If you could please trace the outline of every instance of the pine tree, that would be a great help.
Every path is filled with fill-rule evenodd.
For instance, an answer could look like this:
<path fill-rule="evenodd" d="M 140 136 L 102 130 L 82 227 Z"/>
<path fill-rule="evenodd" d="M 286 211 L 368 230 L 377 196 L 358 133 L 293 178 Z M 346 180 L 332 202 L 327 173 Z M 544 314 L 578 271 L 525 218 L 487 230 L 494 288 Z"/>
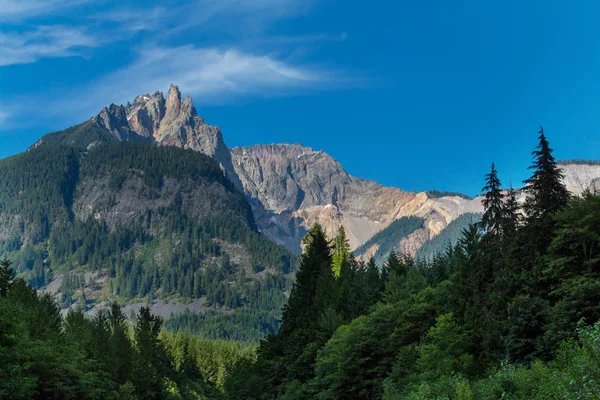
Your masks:
<path fill-rule="evenodd" d="M 569 198 L 569 194 L 563 183 L 563 174 L 558 168 L 557 163 L 552 154 L 553 150 L 550 148 L 549 143 L 544 133 L 543 127 L 540 127 L 539 134 L 539 143 L 536 149 L 532 152 L 533 160 L 533 164 L 528 168 L 534 171 L 532 176 L 523 182 L 527 185 L 523 188 L 528 195 L 524 206 L 527 216 L 530 220 L 535 219 L 546 219 L 552 214 L 561 209 L 566 205 Z"/>
<path fill-rule="evenodd" d="M 343 263 L 347 262 L 349 260 L 350 252 L 350 247 L 343 226 L 340 226 L 339 228 L 333 244 L 332 265 L 334 275 L 337 279 L 340 275 L 340 271 Z"/>
<path fill-rule="evenodd" d="M 280 332 L 284 335 L 296 329 L 306 327 L 311 324 L 322 310 L 318 309 L 318 301 L 317 296 L 324 294 L 318 292 L 319 286 L 323 286 L 333 279 L 331 249 L 323 229 L 319 224 L 315 224 L 303 240 L 305 249 L 301 257 L 300 266 L 296 275 L 296 282 L 287 304 L 284 308 Z"/>
<path fill-rule="evenodd" d="M 404 276 L 408 271 L 408 269 L 412 263 L 412 259 L 408 258 L 403 255 L 399 255 L 393 250 L 389 253 L 387 261 L 384 265 L 384 270 L 386 271 L 386 275 L 388 279 L 393 274 L 400 276 Z"/>
<path fill-rule="evenodd" d="M 161 365 L 165 355 L 164 349 L 159 339 L 159 335 L 162 323 L 162 318 L 151 314 L 149 307 L 141 307 L 136 322 L 134 333 L 137 357 L 134 374 L 134 381 L 138 394 L 143 398 L 160 398 L 162 387 L 160 380 L 161 372 Z"/>
<path fill-rule="evenodd" d="M 534 171 L 531 177 L 524 182 L 526 185 L 524 189 L 527 195 L 524 206 L 527 222 L 528 235 L 533 238 L 532 243 L 534 251 L 544 253 L 549 245 L 554 224 L 553 219 L 554 214 L 565 207 L 569 199 L 569 194 L 562 181 L 563 177 L 552 154 L 553 150 L 549 147 L 549 143 L 544 134 L 543 127 L 539 129 L 539 145 L 532 153 L 534 161 L 529 168 Z"/>
<path fill-rule="evenodd" d="M 15 278 L 15 271 L 11 266 L 12 262 L 5 257 L 0 261 L 0 297 L 6 297 L 7 293 Z"/>
<path fill-rule="evenodd" d="M 125 383 L 131 376 L 132 370 L 132 359 L 133 353 L 129 339 L 127 335 L 127 320 L 118 303 L 113 302 L 109 311 L 108 318 L 110 333 L 110 337 L 109 342 L 111 363 L 110 367 L 113 375 L 113 379 L 121 383 Z"/>
<path fill-rule="evenodd" d="M 483 188 L 484 198 L 482 202 L 485 209 L 481 222 L 481 224 L 484 230 L 495 235 L 500 233 L 504 214 L 504 207 L 503 200 L 504 196 L 501 189 L 501 183 L 498 177 L 498 174 L 494 163 L 492 163 L 490 172 L 485 175 L 486 184 Z"/>

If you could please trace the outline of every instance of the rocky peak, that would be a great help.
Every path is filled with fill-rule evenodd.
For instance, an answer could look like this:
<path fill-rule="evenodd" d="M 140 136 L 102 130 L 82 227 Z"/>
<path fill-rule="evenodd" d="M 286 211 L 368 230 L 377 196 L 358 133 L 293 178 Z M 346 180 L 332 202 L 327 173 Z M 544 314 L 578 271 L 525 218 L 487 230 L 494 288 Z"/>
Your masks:
<path fill-rule="evenodd" d="M 181 94 L 178 87 L 175 85 L 170 85 L 167 97 L 165 106 L 166 110 L 164 118 L 164 122 L 167 124 L 177 119 L 179 116 L 181 108 Z"/>
<path fill-rule="evenodd" d="M 134 98 L 133 103 L 128 102 L 126 106 L 113 104 L 103 109 L 92 121 L 101 127 L 106 129 L 119 140 L 148 141 L 161 145 L 169 145 L 199 151 L 212 157 L 220 163 L 225 173 L 232 182 L 241 189 L 241 184 L 234 171 L 229 151 L 223 140 L 220 128 L 216 126 L 207 125 L 202 117 L 198 115 L 192 99 L 189 95 L 182 100 L 181 92 L 176 85 L 171 84 L 166 99 L 161 91 L 157 91 L 153 94 L 143 94 Z"/>

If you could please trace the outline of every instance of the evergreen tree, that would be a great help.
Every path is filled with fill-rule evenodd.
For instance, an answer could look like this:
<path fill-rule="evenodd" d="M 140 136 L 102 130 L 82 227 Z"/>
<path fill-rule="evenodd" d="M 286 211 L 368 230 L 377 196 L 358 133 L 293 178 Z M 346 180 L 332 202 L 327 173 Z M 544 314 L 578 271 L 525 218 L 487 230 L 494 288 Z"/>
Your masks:
<path fill-rule="evenodd" d="M 110 350 L 111 366 L 113 379 L 120 383 L 124 383 L 131 378 L 132 370 L 132 365 L 133 351 L 127 333 L 127 320 L 118 303 L 113 302 L 109 311 L 108 317 L 108 321 L 110 332 L 110 338 L 108 343 Z"/>
<path fill-rule="evenodd" d="M 336 278 L 340 276 L 340 271 L 343 263 L 348 261 L 350 254 L 350 247 L 343 226 L 340 226 L 337 234 L 333 242 L 332 251 L 333 249 L 332 258 L 332 266 L 334 274 Z"/>
<path fill-rule="evenodd" d="M 152 315 L 148 307 L 141 307 L 135 324 L 134 334 L 136 349 L 136 369 L 134 373 L 134 381 L 138 394 L 143 398 L 153 398 L 160 397 L 162 391 L 161 376 L 164 371 L 163 362 L 165 353 L 163 346 L 159 340 L 159 335 L 161 327 L 162 321 L 160 317 Z"/>
<path fill-rule="evenodd" d="M 6 297 L 7 293 L 15 278 L 15 271 L 11 266 L 12 262 L 5 257 L 0 261 L 0 297 Z"/>
<path fill-rule="evenodd" d="M 484 198 L 482 201 L 485 211 L 481 221 L 481 225 L 485 231 L 489 232 L 495 235 L 500 233 L 504 215 L 504 207 L 503 200 L 504 196 L 501 189 L 501 183 L 494 163 L 492 163 L 490 172 L 485 175 L 486 183 L 482 190 L 484 194 Z"/>
<path fill-rule="evenodd" d="M 527 185 L 523 188 L 527 195 L 524 207 L 529 226 L 534 229 L 532 235 L 538 238 L 537 248 L 544 251 L 550 240 L 549 234 L 553 224 L 552 219 L 552 215 L 563 208 L 567 203 L 569 198 L 569 194 L 562 181 L 563 177 L 552 154 L 552 150 L 544 133 L 543 127 L 540 127 L 539 134 L 539 143 L 536 149 L 532 152 L 533 160 L 533 164 L 528 168 L 534 171 L 532 176 L 523 182 Z"/>
<path fill-rule="evenodd" d="M 413 265 L 414 260 L 410 256 L 403 254 L 399 255 L 393 250 L 389 253 L 387 261 L 384 265 L 384 271 L 387 280 L 394 274 L 400 277 L 405 276 L 408 271 Z"/>
<path fill-rule="evenodd" d="M 284 336 L 299 328 L 306 328 L 314 322 L 314 318 L 322 311 L 323 301 L 318 298 L 326 293 L 320 293 L 318 289 L 325 286 L 333 279 L 331 249 L 323 229 L 319 224 L 315 225 L 303 239 L 305 250 L 301 257 L 300 266 L 296 275 L 296 282 L 287 304 L 284 308 L 280 332 Z"/>

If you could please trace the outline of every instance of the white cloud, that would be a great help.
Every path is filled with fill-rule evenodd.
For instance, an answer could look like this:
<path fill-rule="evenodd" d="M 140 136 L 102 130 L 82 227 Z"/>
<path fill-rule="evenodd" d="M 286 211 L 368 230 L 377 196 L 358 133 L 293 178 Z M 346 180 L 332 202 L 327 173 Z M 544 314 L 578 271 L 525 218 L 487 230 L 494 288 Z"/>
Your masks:
<path fill-rule="evenodd" d="M 0 66 L 30 63 L 34 62 L 42 58 L 53 57 L 65 57 L 77 55 L 79 49 L 97 47 L 101 41 L 76 28 L 56 25 L 54 26 L 41 26 L 29 31 L 21 32 L 12 32 L 4 33 L 0 32 Z"/>
<path fill-rule="evenodd" d="M 243 97 L 263 97 L 286 96 L 302 93 L 326 90 L 361 84 L 345 71 L 328 69 L 314 65 L 295 62 L 279 58 L 275 55 L 253 54 L 235 49 L 201 48 L 188 45 L 177 47 L 148 47 L 140 52 L 136 60 L 127 66 L 86 85 L 58 91 L 43 93 L 34 97 L 20 98 L 16 102 L 19 106 L 4 115 L 4 124 L 0 119 L 0 132 L 14 120 L 23 125 L 22 114 L 33 108 L 38 110 L 36 115 L 38 122 L 43 120 L 62 121 L 57 127 L 75 124 L 93 116 L 110 103 L 123 104 L 144 93 L 152 93 L 157 90 L 166 90 L 171 83 L 178 85 L 184 94 L 190 94 L 197 106 L 232 103 Z M 28 104 L 26 108 L 19 105 Z"/>
<path fill-rule="evenodd" d="M 0 0 L 0 21 L 13 20 L 18 20 L 56 12 L 59 11 L 63 12 L 70 8 L 78 6 L 89 1 L 90 0 Z"/>
<path fill-rule="evenodd" d="M 89 9 L 76 7 L 92 2 L 89 0 L 0 0 L 0 23 L 4 20 L 12 22 L 0 26 L 0 67 L 15 64 L 33 63 L 43 58 L 59 58 L 79 55 L 82 48 L 93 48 L 119 41 L 127 41 L 140 31 L 152 31 L 152 41 L 168 42 L 169 36 L 192 30 L 225 36 L 230 40 L 235 36 L 239 39 L 254 36 L 275 20 L 306 12 L 315 0 L 184 0 L 174 1 L 168 4 L 149 2 L 143 6 L 133 8 L 131 4 L 113 0 L 105 0 L 99 3 L 100 10 L 90 14 Z M 68 18 L 59 25 L 39 25 L 39 18 L 62 13 Z M 258 40 L 265 44 L 268 40 Z"/>
<path fill-rule="evenodd" d="M 206 104 L 222 103 L 242 96 L 273 96 L 284 95 L 307 89 L 326 89 L 338 84 L 344 75 L 340 72 L 334 73 L 326 69 L 310 65 L 295 64 L 278 59 L 273 55 L 261 55 L 246 53 L 235 49 L 199 48 L 188 45 L 173 48 L 161 47 L 149 47 L 140 52 L 138 59 L 128 66 L 105 77 L 94 83 L 83 91 L 90 102 L 81 105 L 97 107 L 108 102 L 123 103 L 144 92 L 152 92 L 158 89 L 167 88 L 171 82 L 179 85 L 183 92 L 193 95 L 197 103 Z"/>

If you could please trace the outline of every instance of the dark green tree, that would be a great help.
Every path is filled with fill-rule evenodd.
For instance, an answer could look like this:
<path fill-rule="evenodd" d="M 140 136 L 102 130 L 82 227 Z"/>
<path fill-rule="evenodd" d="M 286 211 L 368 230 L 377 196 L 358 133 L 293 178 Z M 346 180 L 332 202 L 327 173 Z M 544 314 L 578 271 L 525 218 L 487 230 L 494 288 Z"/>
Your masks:
<path fill-rule="evenodd" d="M 524 190 L 527 195 L 524 205 L 524 209 L 529 227 L 532 229 L 532 235 L 537 238 L 537 247 L 538 251 L 544 251 L 551 239 L 550 233 L 553 223 L 552 216 L 566 205 L 569 199 L 569 194 L 563 183 L 563 175 L 558 167 L 555 159 L 552 154 L 553 152 L 544 133 L 543 127 L 539 129 L 539 143 L 536 149 L 532 152 L 533 162 L 529 169 L 533 170 L 532 176 L 524 181 L 525 185 Z"/>
<path fill-rule="evenodd" d="M 482 217 L 481 225 L 485 231 L 495 235 L 501 233 L 501 229 L 504 216 L 504 202 L 503 204 L 504 194 L 502 193 L 501 184 L 494 162 L 491 165 L 491 171 L 485 175 L 485 185 L 482 190 L 484 197 L 482 201 L 485 211 Z"/>
<path fill-rule="evenodd" d="M 6 297 L 7 293 L 14 281 L 16 275 L 14 270 L 11 265 L 12 265 L 11 261 L 4 257 L 0 262 L 0 296 Z"/>
<path fill-rule="evenodd" d="M 503 220 L 502 225 L 502 230 L 505 235 L 510 236 L 514 234 L 521 223 L 521 218 L 520 207 L 518 203 L 517 197 L 517 193 L 511 186 L 509 189 L 505 199 Z"/>

